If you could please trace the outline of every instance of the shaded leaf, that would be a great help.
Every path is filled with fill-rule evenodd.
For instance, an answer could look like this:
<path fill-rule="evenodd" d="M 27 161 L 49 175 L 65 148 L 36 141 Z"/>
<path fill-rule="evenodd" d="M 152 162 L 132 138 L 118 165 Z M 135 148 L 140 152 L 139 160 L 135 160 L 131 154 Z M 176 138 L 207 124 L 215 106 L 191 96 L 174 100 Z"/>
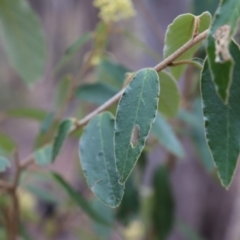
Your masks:
<path fill-rule="evenodd" d="M 45 118 L 43 120 L 40 127 L 40 134 L 44 134 L 44 133 L 48 132 L 52 125 L 54 121 L 54 117 L 55 117 L 54 113 L 50 112 L 52 113 L 47 114 Z"/>
<path fill-rule="evenodd" d="M 55 94 L 54 96 L 54 100 L 56 107 L 60 108 L 59 107 L 67 100 L 68 95 L 72 80 L 72 77 L 68 75 L 61 79 L 56 88 Z"/>
<path fill-rule="evenodd" d="M 75 120 L 73 119 L 67 119 L 63 121 L 62 121 L 59 126 L 57 132 L 57 133 L 54 139 L 52 153 L 52 162 L 54 162 L 61 149 L 62 146 L 75 123 Z"/>
<path fill-rule="evenodd" d="M 79 87 L 76 91 L 76 97 L 80 100 L 86 101 L 92 103 L 99 105 L 100 105 L 104 103 L 117 93 L 117 90 L 103 83 L 97 83 L 93 84 L 86 84 Z"/>
<path fill-rule="evenodd" d="M 162 71 L 158 73 L 160 82 L 161 89 L 161 93 L 159 99 L 158 110 L 163 114 L 168 117 L 174 117 L 177 113 L 179 108 L 180 100 L 180 95 L 177 84 L 175 80 L 169 73 Z"/>
<path fill-rule="evenodd" d="M 13 117 L 16 118 L 27 118 L 39 121 L 43 121 L 47 115 L 49 113 L 45 111 L 45 110 L 33 108 L 12 108 L 14 109 L 10 109 L 5 112 L 7 116 Z"/>
<path fill-rule="evenodd" d="M 213 80 L 208 61 L 205 62 L 201 80 L 201 87 L 203 107 L 203 112 L 205 124 L 205 131 L 208 144 L 212 153 L 213 159 L 218 169 L 218 173 L 223 186 L 228 187 L 230 184 L 235 170 L 240 149 L 240 110 L 239 106 L 240 98 L 240 71 L 238 66 L 240 65 L 240 49 L 233 41 L 230 45 L 230 52 L 237 66 L 233 68 L 232 80 L 232 84 L 230 88 L 228 103 L 225 105 L 217 93 L 214 86 Z"/>
<path fill-rule="evenodd" d="M 204 31 L 209 28 L 211 21 L 211 16 L 209 12 L 205 12 L 198 16 L 195 16 L 191 14 L 187 14 L 179 15 L 168 27 L 165 37 L 164 56 L 165 58 L 172 54 L 183 45 L 191 39 L 193 38 L 195 33 L 200 33 Z M 177 61 L 187 59 L 191 59 L 193 55 L 197 50 L 201 44 L 200 42 L 187 51 L 174 61 Z M 179 79 L 185 70 L 186 69 L 186 65 L 175 66 L 170 68 L 171 72 L 175 78 L 175 79 Z M 199 22 L 196 32 L 195 29 L 196 21 L 200 21 Z"/>
<path fill-rule="evenodd" d="M 157 239 L 162 239 L 160 240 L 166 239 L 170 232 L 173 226 L 174 222 L 174 201 L 171 188 L 170 181 L 169 170 L 164 166 L 160 166 L 157 170 L 154 175 L 153 183 L 154 193 L 154 198 L 152 212 L 154 232 L 155 232 Z"/>
<path fill-rule="evenodd" d="M 38 165 L 43 166 L 47 165 L 52 163 L 52 153 L 53 147 L 52 145 L 48 145 L 44 147 L 36 151 L 35 151 L 34 155 L 35 161 Z"/>
<path fill-rule="evenodd" d="M 107 83 L 105 84 L 110 85 L 115 88 L 118 89 L 122 88 L 125 78 L 125 74 L 132 71 L 129 70 L 129 69 L 122 65 L 114 62 L 109 59 L 106 59 L 102 60 L 97 69 L 98 82 Z"/>
<path fill-rule="evenodd" d="M 90 205 L 81 195 L 81 194 L 75 191 L 59 174 L 55 173 L 52 173 L 53 177 L 56 181 L 66 192 L 73 201 L 74 202 L 93 220 L 101 224 L 108 225 L 110 225 L 110 223 L 108 222 L 95 211 L 94 210 Z"/>
<path fill-rule="evenodd" d="M 113 116 L 109 112 L 105 112 L 93 118 L 89 123 L 85 129 L 80 140 L 79 150 L 79 154 L 83 171 L 85 176 L 87 180 L 88 185 L 97 197 L 107 205 L 113 207 L 117 207 L 120 203 L 122 199 L 124 192 L 124 186 L 118 183 L 119 175 L 116 170 L 115 164 L 114 147 L 113 143 L 114 129 L 114 120 Z"/>
<path fill-rule="evenodd" d="M 64 54 L 64 55 L 61 59 L 57 66 L 56 71 L 59 71 L 67 62 L 73 58 L 76 53 L 89 41 L 92 39 L 92 33 L 90 32 L 88 32 L 79 37 L 70 47 L 68 47 Z"/>
<path fill-rule="evenodd" d="M 11 166 L 11 164 L 9 160 L 4 157 L 0 156 L 0 173 L 5 171 L 7 168 Z"/>
<path fill-rule="evenodd" d="M 136 74 L 125 90 L 119 102 L 119 103 L 116 115 L 115 130 L 115 147 L 116 165 L 120 175 L 120 180 L 118 181 L 122 184 L 124 183 L 134 167 L 144 147 L 146 139 L 156 116 L 158 104 L 158 100 L 160 88 L 158 74 L 153 69 L 143 69 L 136 73 Z"/>
<path fill-rule="evenodd" d="M 170 152 L 180 158 L 184 156 L 184 151 L 180 143 L 171 127 L 168 123 L 160 113 L 158 113 L 155 121 L 152 126 L 151 133 L 156 136 L 160 143 Z"/>
<path fill-rule="evenodd" d="M 240 14 L 240 1 L 232 0 L 222 0 L 220 5 L 217 11 L 212 24 L 208 38 L 207 45 L 207 51 L 209 64 L 212 74 L 212 79 L 215 84 L 215 88 L 223 101 L 226 103 L 228 99 L 230 84 L 231 86 L 232 71 L 233 63 L 231 55 L 229 51 L 229 46 L 231 39 L 235 32 Z"/>
<path fill-rule="evenodd" d="M 8 155 L 8 154 L 12 153 L 16 146 L 16 145 L 13 139 L 4 133 L 0 132 L 0 148 L 1 154 L 4 154 Z"/>
<path fill-rule="evenodd" d="M 219 4 L 219 0 L 207 0 L 201 1 L 197 0 L 193 0 L 193 10 L 194 14 L 196 14 L 197 15 L 202 13 L 206 11 L 209 11 L 211 14 L 212 15 L 214 14 Z"/>
<path fill-rule="evenodd" d="M 32 84 L 37 80 L 43 75 L 46 57 L 45 43 L 41 27 L 38 19 L 34 12 L 31 9 L 27 1 L 23 0 L 2 0 L 0 3 L 0 7 L 1 37 L 2 37 L 7 55 L 11 63 L 18 73 L 27 84 Z"/>

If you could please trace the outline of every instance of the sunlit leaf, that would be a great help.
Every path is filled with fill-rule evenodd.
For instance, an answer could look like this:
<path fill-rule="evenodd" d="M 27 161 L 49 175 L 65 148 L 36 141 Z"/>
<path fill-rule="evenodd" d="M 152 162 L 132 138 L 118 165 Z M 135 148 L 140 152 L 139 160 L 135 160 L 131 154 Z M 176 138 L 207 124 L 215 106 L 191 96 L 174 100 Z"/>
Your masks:
<path fill-rule="evenodd" d="M 136 74 L 125 90 L 119 102 L 116 116 L 115 131 L 115 145 L 116 165 L 120 175 L 120 183 L 124 183 L 134 167 L 144 147 L 146 139 L 156 116 L 158 104 L 160 88 L 158 75 L 153 69 L 143 69 L 136 73 Z"/>
<path fill-rule="evenodd" d="M 87 180 L 88 185 L 97 197 L 107 205 L 113 207 L 117 207 L 120 203 L 122 199 L 124 191 L 124 186 L 118 183 L 119 175 L 116 170 L 115 164 L 114 147 L 113 143 L 114 131 L 114 120 L 113 116 L 109 112 L 105 112 L 93 118 L 89 123 L 85 129 L 80 140 L 80 145 L 79 154 L 83 171 L 85 176 Z"/>
<path fill-rule="evenodd" d="M 174 117 L 177 113 L 179 108 L 180 100 L 180 95 L 177 84 L 175 80 L 169 73 L 162 71 L 158 73 L 160 82 L 161 90 L 160 96 L 159 99 L 158 110 L 163 114 L 168 117 Z"/>
<path fill-rule="evenodd" d="M 235 66 L 233 70 L 232 79 L 232 84 L 230 88 L 228 103 L 224 104 L 217 93 L 214 86 L 213 80 L 208 61 L 205 61 L 204 70 L 203 68 L 201 83 L 201 87 L 203 106 L 203 112 L 205 124 L 206 137 L 215 163 L 218 168 L 218 173 L 222 183 L 225 187 L 229 187 L 236 167 L 240 149 L 240 110 L 239 106 L 240 98 L 240 68 L 239 70 L 240 62 L 240 49 L 233 41 L 230 45 L 230 52 L 235 62 Z"/>
<path fill-rule="evenodd" d="M 195 16 L 191 14 L 187 14 L 179 15 L 168 27 L 165 37 L 164 56 L 165 58 L 172 54 L 187 42 L 194 37 L 194 34 L 202 32 L 209 28 L 211 21 L 211 16 L 209 12 L 205 12 L 198 16 Z M 174 61 L 189 59 L 190 60 L 201 44 L 200 42 L 187 51 Z M 178 80 L 186 69 L 186 65 L 175 66 L 170 68 L 172 75 Z M 198 21 L 198 24 L 194 24 Z"/>
<path fill-rule="evenodd" d="M 31 9 L 27 1 L 23 0 L 2 0 L 0 3 L 0 20 L 1 26 L 0 30 L 1 34 L 1 38 L 3 39 L 5 50 L 10 61 L 13 66 L 22 78 L 27 84 L 32 85 L 38 79 L 43 76 L 46 59 L 46 54 L 45 43 L 41 27 L 38 19 L 34 12 Z"/>

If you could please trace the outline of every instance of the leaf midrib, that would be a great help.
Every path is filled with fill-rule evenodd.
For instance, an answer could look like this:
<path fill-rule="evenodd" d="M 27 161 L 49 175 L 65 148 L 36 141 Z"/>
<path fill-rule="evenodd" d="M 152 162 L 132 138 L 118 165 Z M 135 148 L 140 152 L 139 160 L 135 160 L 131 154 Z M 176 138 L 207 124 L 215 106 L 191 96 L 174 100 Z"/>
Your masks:
<path fill-rule="evenodd" d="M 148 73 L 149 73 L 148 69 L 147 72 L 144 78 L 141 90 L 140 95 L 138 102 L 138 103 L 135 116 L 134 121 L 134 123 L 132 127 L 133 128 L 135 124 L 138 114 L 139 110 L 139 105 L 142 98 L 143 88 L 144 88 Z M 127 150 L 127 152 L 126 156 L 124 160 L 124 164 L 122 177 L 122 179 L 124 175 L 125 177 L 126 170 L 125 172 L 126 166 L 126 164 L 130 150 L 129 152 L 129 149 L 131 147 L 131 143 L 129 143 Z M 140 131 L 141 131 L 139 128 L 139 133 L 140 135 Z M 130 137 L 130 141 L 131 141 L 131 135 Z M 136 145 L 135 149 L 137 147 Z"/>

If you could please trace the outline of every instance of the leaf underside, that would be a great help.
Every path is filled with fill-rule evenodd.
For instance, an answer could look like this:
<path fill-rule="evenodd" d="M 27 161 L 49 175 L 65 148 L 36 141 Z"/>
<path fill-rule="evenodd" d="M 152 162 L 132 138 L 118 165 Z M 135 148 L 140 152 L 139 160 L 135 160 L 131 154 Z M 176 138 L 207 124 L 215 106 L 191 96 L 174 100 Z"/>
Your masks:
<path fill-rule="evenodd" d="M 105 112 L 93 118 L 89 123 L 85 129 L 82 136 L 80 141 L 79 152 L 82 168 L 85 176 L 87 180 L 88 185 L 97 197 L 107 205 L 113 207 L 117 207 L 120 203 L 122 199 L 124 192 L 124 186 L 118 183 L 119 175 L 116 170 L 115 161 L 113 140 L 114 134 L 114 120 L 113 116 L 109 112 Z"/>

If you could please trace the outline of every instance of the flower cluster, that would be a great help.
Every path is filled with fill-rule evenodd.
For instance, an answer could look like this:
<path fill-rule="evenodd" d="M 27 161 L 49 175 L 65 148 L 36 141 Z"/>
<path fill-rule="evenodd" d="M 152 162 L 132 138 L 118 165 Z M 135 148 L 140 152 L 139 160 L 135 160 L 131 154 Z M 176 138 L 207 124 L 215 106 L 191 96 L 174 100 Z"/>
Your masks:
<path fill-rule="evenodd" d="M 120 20 L 132 17 L 135 13 L 131 0 L 94 0 L 94 1 L 93 5 L 98 8 L 100 9 L 100 11 L 99 15 L 102 20 L 106 22 L 115 21 L 115 22 Z"/>

